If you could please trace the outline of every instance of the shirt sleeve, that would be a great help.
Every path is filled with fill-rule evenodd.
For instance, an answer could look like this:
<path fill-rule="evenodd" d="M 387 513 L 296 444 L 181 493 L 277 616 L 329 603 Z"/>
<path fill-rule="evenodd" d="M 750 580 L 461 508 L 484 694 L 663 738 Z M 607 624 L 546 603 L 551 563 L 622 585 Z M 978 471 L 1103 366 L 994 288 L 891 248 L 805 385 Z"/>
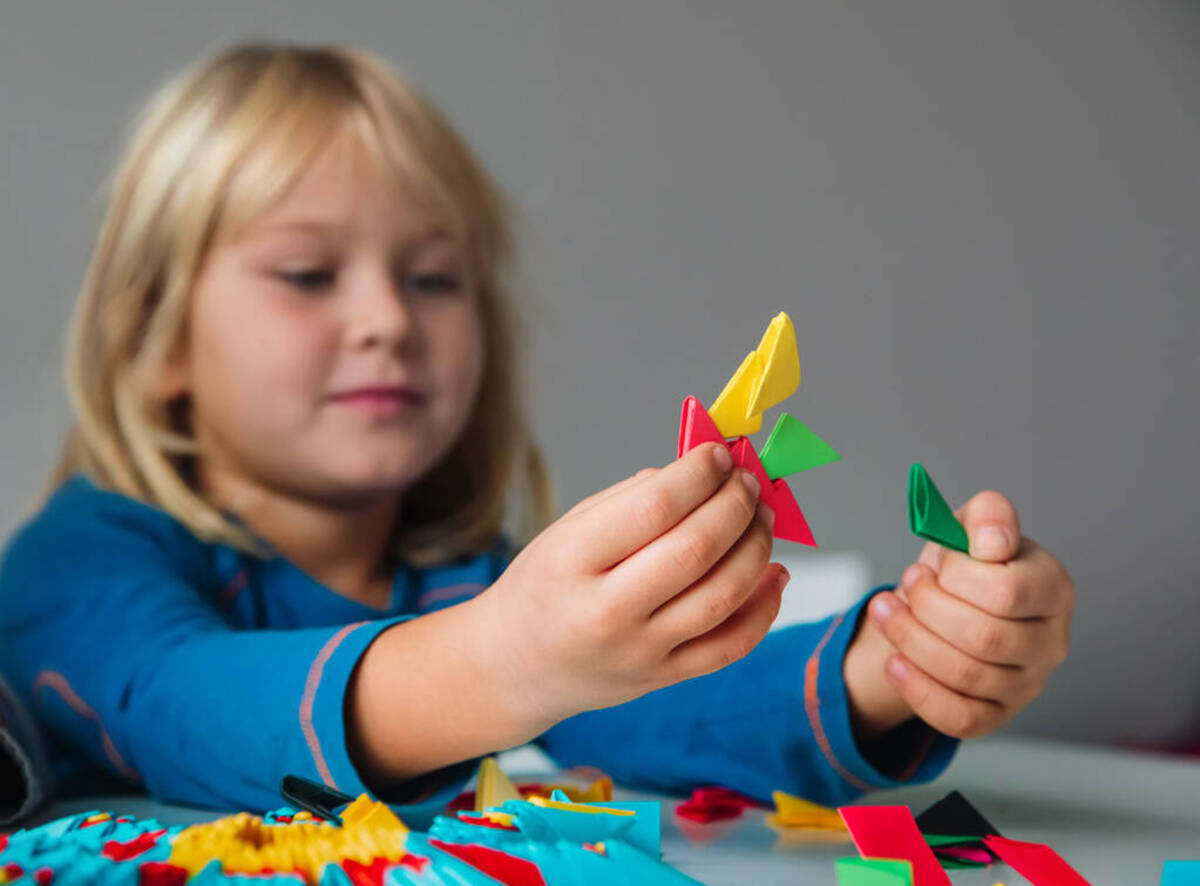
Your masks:
<path fill-rule="evenodd" d="M 557 724 L 535 741 L 561 765 L 593 765 L 630 786 L 681 794 L 701 785 L 721 785 L 768 804 L 776 788 L 827 805 L 844 804 L 869 791 L 932 780 L 947 767 L 959 742 L 915 721 L 895 734 L 905 746 L 901 767 L 886 774 L 864 756 L 853 737 L 842 669 L 844 655 L 868 599 L 879 587 L 846 612 L 815 623 L 791 626 L 772 632 L 746 657 L 719 671 L 662 689 L 622 705 L 581 714 Z"/>
<path fill-rule="evenodd" d="M 209 807 L 265 811 L 284 805 L 278 788 L 284 774 L 299 774 L 355 796 L 366 789 L 348 754 L 343 709 L 347 686 L 359 658 L 377 636 L 410 615 L 338 626 L 283 630 L 237 630 L 200 594 L 187 573 L 188 550 L 161 526 L 120 513 L 107 517 L 88 513 L 51 520 L 35 520 L 13 540 L 0 567 L 0 668 L 55 744 L 162 801 Z M 452 795 L 466 775 L 424 799 L 424 806 Z"/>

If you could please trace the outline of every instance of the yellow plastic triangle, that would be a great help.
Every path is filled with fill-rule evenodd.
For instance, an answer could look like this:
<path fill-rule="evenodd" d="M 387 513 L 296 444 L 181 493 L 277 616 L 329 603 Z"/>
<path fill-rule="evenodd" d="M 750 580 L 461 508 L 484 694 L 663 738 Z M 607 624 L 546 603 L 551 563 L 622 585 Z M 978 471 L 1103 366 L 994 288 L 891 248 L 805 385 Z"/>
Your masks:
<path fill-rule="evenodd" d="M 762 428 L 762 414 L 749 414 L 750 399 L 762 373 L 762 364 L 757 351 L 752 351 L 747 356 L 708 410 L 709 414 L 722 434 L 728 438 L 754 433 Z"/>
<path fill-rule="evenodd" d="M 521 795 L 507 775 L 501 770 L 495 757 L 490 756 L 483 759 L 480 766 L 476 794 L 475 812 L 481 813 L 490 807 L 500 806 L 508 800 L 521 800 Z"/>
<path fill-rule="evenodd" d="M 800 385 L 800 368 L 794 326 L 789 316 L 784 312 L 779 312 L 772 320 L 762 338 L 756 352 L 761 366 L 761 372 L 748 398 L 745 416 L 749 418 L 762 413 L 791 396 Z"/>

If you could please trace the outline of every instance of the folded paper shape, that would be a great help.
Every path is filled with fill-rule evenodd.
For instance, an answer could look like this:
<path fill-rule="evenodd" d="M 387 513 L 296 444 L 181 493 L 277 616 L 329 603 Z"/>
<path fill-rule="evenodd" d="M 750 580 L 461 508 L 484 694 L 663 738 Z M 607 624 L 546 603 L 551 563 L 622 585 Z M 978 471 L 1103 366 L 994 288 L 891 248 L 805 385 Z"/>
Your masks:
<path fill-rule="evenodd" d="M 752 392 L 762 372 L 761 361 L 756 351 L 752 351 L 746 357 L 708 410 L 710 415 L 724 437 L 734 437 L 759 431 L 762 425 L 761 413 L 747 414 Z"/>
<path fill-rule="evenodd" d="M 785 312 L 781 312 L 772 319 L 756 350 L 762 371 L 754 382 L 745 413 L 747 419 L 762 413 L 791 396 L 800 384 L 800 370 L 794 326 L 789 316 Z"/>
<path fill-rule="evenodd" d="M 835 860 L 835 871 L 837 886 L 910 886 L 913 882 L 913 867 L 910 861 L 897 859 L 873 858 L 869 859 L 848 857 Z"/>
<path fill-rule="evenodd" d="M 716 442 L 724 444 L 725 439 L 707 411 L 697 397 L 689 396 L 683 401 L 681 416 L 677 456 L 681 456 L 686 452 L 705 442 Z"/>
<path fill-rule="evenodd" d="M 912 862 L 914 886 L 950 886 L 950 880 L 921 834 L 907 806 L 849 806 L 837 808 L 845 822 L 856 847 L 864 858 L 904 859 Z"/>
<path fill-rule="evenodd" d="M 743 468 L 753 474 L 759 484 L 760 488 L 758 497 L 760 502 L 769 496 L 771 482 L 750 440 L 743 436 L 729 445 L 734 466 Z"/>
<path fill-rule="evenodd" d="M 776 789 L 772 794 L 776 809 L 771 822 L 780 827 L 806 828 L 845 831 L 845 823 L 835 809 L 823 806 Z"/>
<path fill-rule="evenodd" d="M 475 812 L 482 813 L 492 807 L 501 806 L 505 801 L 521 799 L 521 794 L 500 767 L 495 757 L 484 757 L 480 765 L 476 795 Z"/>
<path fill-rule="evenodd" d="M 816 548 L 817 544 L 807 521 L 786 481 L 779 479 L 771 482 L 760 498 L 774 511 L 775 519 L 773 530 L 774 537 L 795 542 Z"/>
<path fill-rule="evenodd" d="M 1034 886 L 1090 886 L 1090 884 L 1048 845 L 1014 840 L 997 836 L 988 835 L 983 838 L 987 847 Z"/>
<path fill-rule="evenodd" d="M 962 525 L 955 517 L 951 509 L 923 466 L 915 462 L 910 468 L 908 492 L 908 511 L 910 530 L 920 537 L 957 551 L 969 554 L 969 539 Z"/>
<path fill-rule="evenodd" d="M 838 460 L 842 457 L 823 440 L 790 414 L 782 413 L 761 452 L 762 463 L 770 479 L 777 479 L 804 471 Z"/>
<path fill-rule="evenodd" d="M 930 835 L 963 835 L 959 838 L 943 836 L 938 838 L 940 844 L 967 842 L 973 840 L 980 841 L 984 835 L 1000 835 L 999 830 L 989 821 L 958 791 L 954 790 L 922 812 L 915 819 L 918 827 L 932 845 L 936 845 Z"/>

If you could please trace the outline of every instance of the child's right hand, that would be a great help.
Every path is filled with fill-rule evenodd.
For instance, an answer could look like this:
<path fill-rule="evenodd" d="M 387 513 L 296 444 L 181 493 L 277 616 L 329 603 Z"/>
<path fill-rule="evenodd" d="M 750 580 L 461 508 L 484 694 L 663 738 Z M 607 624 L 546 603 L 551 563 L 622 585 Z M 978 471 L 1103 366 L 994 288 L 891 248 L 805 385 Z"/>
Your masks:
<path fill-rule="evenodd" d="M 493 586 L 476 600 L 496 642 L 492 657 L 514 706 L 538 731 L 576 713 L 626 702 L 653 690 L 719 669 L 745 656 L 765 636 L 778 611 L 781 593 L 789 577 L 783 566 L 771 563 L 773 512 L 757 502 L 757 482 L 748 471 L 732 468 L 729 451 L 716 443 L 695 448 L 663 469 L 647 469 L 581 502 L 527 545 Z"/>

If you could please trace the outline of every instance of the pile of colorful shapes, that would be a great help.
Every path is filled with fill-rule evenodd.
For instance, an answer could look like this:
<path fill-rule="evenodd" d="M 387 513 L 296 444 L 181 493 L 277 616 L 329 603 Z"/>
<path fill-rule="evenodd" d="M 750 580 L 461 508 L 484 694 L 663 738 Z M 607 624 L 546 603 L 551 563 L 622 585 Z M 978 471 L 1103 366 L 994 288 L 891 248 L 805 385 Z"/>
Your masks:
<path fill-rule="evenodd" d="M 959 792 L 952 792 L 916 819 L 906 806 L 850 806 L 837 809 L 862 858 L 838 859 L 835 869 L 839 886 L 950 886 L 947 869 L 988 866 L 995 860 L 1002 860 L 1034 886 L 1088 886 L 1088 882 L 1049 846 L 1004 838 Z"/>
<path fill-rule="evenodd" d="M 791 490 L 782 478 L 840 459 L 840 455 L 793 416 L 783 412 L 759 455 L 746 435 L 761 430 L 763 412 L 792 395 L 801 381 L 794 326 L 786 313 L 781 312 L 771 321 L 757 348 L 750 352 L 707 411 L 697 398 L 689 396 L 683 402 L 677 452 L 678 456 L 705 442 L 720 442 L 730 450 L 734 464 L 752 472 L 760 485 L 759 499 L 775 512 L 774 537 L 817 547 L 812 532 Z"/>
<path fill-rule="evenodd" d="M 550 798 L 510 799 L 479 814 L 470 812 L 436 818 L 428 833 L 411 832 L 387 805 L 361 795 L 340 813 L 342 826 L 289 806 L 260 817 L 246 812 L 190 827 L 164 827 L 159 823 L 95 812 L 71 816 L 0 838 L 0 883 L 113 884 L 128 886 L 270 882 L 336 886 L 401 886 L 423 884 L 430 886 L 552 886 L 556 884 L 646 884 L 650 886 L 693 886 L 698 882 L 661 862 L 659 803 L 575 803 L 557 789 Z"/>

